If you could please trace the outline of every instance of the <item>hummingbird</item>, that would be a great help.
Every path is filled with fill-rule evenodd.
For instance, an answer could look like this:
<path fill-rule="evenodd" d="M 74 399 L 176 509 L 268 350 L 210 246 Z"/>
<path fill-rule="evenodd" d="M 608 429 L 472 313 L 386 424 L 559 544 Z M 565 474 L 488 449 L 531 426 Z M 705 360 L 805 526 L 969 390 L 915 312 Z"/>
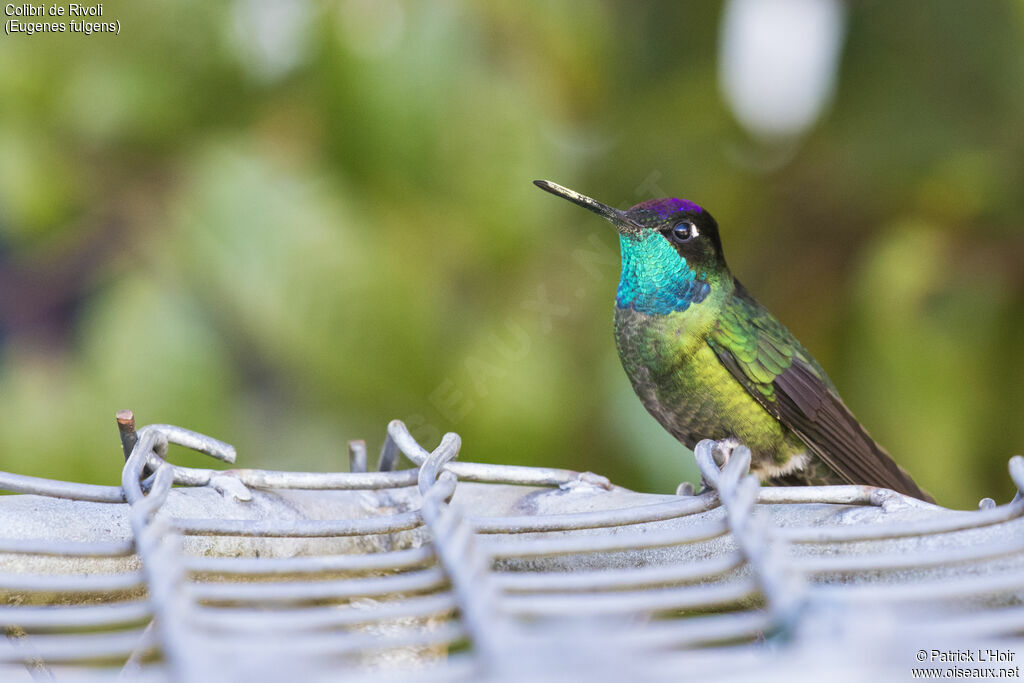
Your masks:
<path fill-rule="evenodd" d="M 930 496 L 876 443 L 843 402 L 825 371 L 784 325 L 746 290 L 726 265 L 717 223 L 710 213 L 692 201 L 674 198 L 653 199 L 622 211 L 549 181 L 536 179 L 535 185 L 610 220 L 620 235 L 621 274 L 615 297 L 614 334 L 619 357 L 633 388 L 650 415 L 690 450 L 703 438 L 723 443 L 726 454 L 741 442 L 751 450 L 751 470 L 763 483 L 779 485 L 863 484 L 885 488 L 931 502 Z"/>

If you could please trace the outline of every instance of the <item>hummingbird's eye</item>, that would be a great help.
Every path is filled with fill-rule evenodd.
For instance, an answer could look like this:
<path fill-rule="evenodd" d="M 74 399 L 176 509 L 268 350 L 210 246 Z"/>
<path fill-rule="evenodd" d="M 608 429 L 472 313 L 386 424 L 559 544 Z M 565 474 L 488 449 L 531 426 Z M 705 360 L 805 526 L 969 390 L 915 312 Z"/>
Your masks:
<path fill-rule="evenodd" d="M 678 243 L 684 243 L 689 241 L 698 235 L 696 227 L 692 222 L 685 221 L 675 225 L 671 230 L 671 238 Z"/>

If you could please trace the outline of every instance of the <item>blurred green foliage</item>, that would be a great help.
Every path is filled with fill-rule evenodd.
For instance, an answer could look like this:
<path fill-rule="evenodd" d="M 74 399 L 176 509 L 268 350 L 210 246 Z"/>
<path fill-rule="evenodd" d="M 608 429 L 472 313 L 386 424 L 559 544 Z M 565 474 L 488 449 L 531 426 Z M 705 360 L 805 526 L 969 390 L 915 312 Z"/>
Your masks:
<path fill-rule="evenodd" d="M 622 207 L 650 198 L 653 187 L 696 200 L 716 214 L 733 271 L 816 354 L 867 428 L 944 504 L 971 508 L 981 496 L 1009 497 L 1006 461 L 1024 445 L 1024 2 L 854 2 L 833 106 L 781 164 L 743 135 L 721 98 L 716 81 L 719 5 L 712 3 L 443 2 L 155 0 L 147 3 L 105 2 L 105 18 L 121 20 L 121 35 L 0 36 L 0 470 L 110 484 L 118 479 L 120 459 L 114 412 L 130 406 L 142 424 L 169 421 L 234 442 L 244 466 L 329 470 L 343 467 L 346 439 L 363 438 L 378 448 L 388 419 L 403 418 L 429 446 L 450 429 L 463 435 L 465 459 L 594 470 L 637 489 L 666 492 L 696 473 L 689 455 L 646 415 L 619 369 L 610 332 L 617 259 L 615 238 L 600 220 L 532 188 L 532 178 L 550 178 Z"/>

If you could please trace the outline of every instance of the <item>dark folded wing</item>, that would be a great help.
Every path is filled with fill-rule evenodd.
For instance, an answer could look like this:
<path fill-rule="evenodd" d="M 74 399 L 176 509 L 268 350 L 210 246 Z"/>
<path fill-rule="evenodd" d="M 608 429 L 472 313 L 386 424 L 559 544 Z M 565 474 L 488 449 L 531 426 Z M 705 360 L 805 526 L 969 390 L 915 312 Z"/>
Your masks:
<path fill-rule="evenodd" d="M 931 500 L 869 435 L 843 403 L 827 375 L 787 329 L 737 283 L 736 293 L 723 311 L 708 341 L 724 366 L 767 410 L 800 437 L 812 454 L 818 457 L 839 476 L 850 483 L 872 485 L 891 489 L 925 500 Z"/>

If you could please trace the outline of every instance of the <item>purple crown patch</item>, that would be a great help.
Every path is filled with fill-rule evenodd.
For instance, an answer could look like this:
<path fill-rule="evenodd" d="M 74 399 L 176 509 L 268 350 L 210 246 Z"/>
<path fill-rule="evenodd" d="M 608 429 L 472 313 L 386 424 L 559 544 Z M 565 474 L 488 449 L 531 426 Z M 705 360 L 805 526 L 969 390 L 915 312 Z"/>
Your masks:
<path fill-rule="evenodd" d="M 702 208 L 698 205 L 688 200 L 676 198 L 664 198 L 646 201 L 631 208 L 630 211 L 638 209 L 648 211 L 656 215 L 661 219 L 665 219 L 676 213 L 683 212 L 701 212 Z"/>

